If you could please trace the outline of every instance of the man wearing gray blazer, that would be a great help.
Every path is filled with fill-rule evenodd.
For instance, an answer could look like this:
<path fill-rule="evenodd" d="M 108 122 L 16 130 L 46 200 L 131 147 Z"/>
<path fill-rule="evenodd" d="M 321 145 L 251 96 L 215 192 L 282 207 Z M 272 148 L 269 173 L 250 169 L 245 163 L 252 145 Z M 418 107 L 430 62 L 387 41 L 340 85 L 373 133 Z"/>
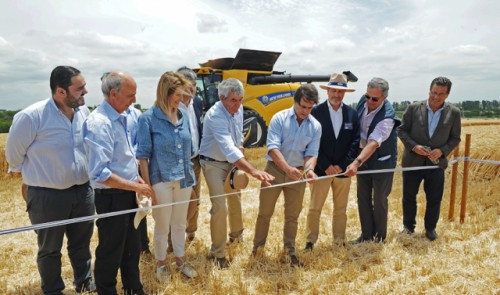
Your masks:
<path fill-rule="evenodd" d="M 403 172 L 403 233 L 411 234 L 415 231 L 417 206 L 416 197 L 421 182 L 424 181 L 424 190 L 426 194 L 425 229 L 425 235 L 431 241 L 437 240 L 437 235 L 435 229 L 439 218 L 440 208 L 444 187 L 444 170 L 448 165 L 447 156 L 460 143 L 461 121 L 459 109 L 445 102 L 450 92 L 452 83 L 447 77 L 436 77 L 430 85 L 429 99 L 411 104 L 404 113 L 402 123 L 398 129 L 398 135 L 405 147 L 402 159 L 402 167 L 429 166 L 436 166 L 440 168 Z"/>

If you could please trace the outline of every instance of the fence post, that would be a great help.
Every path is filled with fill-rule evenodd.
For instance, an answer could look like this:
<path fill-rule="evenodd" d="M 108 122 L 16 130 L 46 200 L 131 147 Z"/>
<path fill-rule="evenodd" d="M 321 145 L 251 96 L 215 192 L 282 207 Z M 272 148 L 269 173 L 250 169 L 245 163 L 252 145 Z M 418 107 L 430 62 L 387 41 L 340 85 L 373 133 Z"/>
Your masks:
<path fill-rule="evenodd" d="M 462 195 L 461 204 L 460 219 L 460 223 L 464 223 L 466 207 L 467 194 L 468 184 L 468 172 L 469 164 L 470 148 L 471 134 L 466 134 L 465 149 L 464 157 L 465 155 L 463 174 Z"/>
<path fill-rule="evenodd" d="M 449 221 L 453 221 L 454 217 L 455 198 L 456 192 L 456 183 L 458 172 L 458 166 L 459 162 L 456 162 L 452 167 L 451 183 L 450 200 L 449 215 L 448 217 Z M 459 144 L 454 150 L 453 156 L 454 158 L 458 158 L 459 154 Z"/>

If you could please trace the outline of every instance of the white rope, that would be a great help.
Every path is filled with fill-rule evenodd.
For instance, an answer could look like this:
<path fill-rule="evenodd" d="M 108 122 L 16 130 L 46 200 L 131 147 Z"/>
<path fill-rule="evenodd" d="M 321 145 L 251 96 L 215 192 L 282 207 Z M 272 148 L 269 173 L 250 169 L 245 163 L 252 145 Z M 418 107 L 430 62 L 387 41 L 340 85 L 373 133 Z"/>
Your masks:
<path fill-rule="evenodd" d="M 65 225 L 94 220 L 100 218 L 106 218 L 120 215 L 127 214 L 170 206 L 202 200 L 201 198 L 183 201 L 163 204 L 147 207 L 137 208 L 100 214 L 96 214 L 87 216 L 68 219 L 49 222 L 36 224 L 28 226 L 9 229 L 4 230 L 0 230 L 0 236 L 10 234 L 33 230 L 36 230 Z M 412 167 L 388 169 L 370 170 L 358 171 L 356 175 L 369 174 L 387 173 L 422 170 L 439 168 L 439 166 L 420 166 L 416 167 Z M 247 189 L 236 192 L 205 197 L 202 199 L 209 199 L 223 197 L 240 193 L 249 192 L 256 190 L 261 190 L 284 186 L 296 184 L 313 180 L 311 179 L 302 179 L 300 180 L 267 186 L 266 187 Z M 500 161 L 493 161 L 474 159 L 467 157 L 459 157 L 454 159 L 448 164 L 452 165 L 460 161 L 467 161 L 500 165 Z M 316 178 L 316 180 L 331 178 L 338 176 L 342 176 L 346 173 L 339 173 L 341 174 L 328 175 Z"/>
<path fill-rule="evenodd" d="M 489 164 L 500 165 L 500 161 L 489 160 L 473 159 L 469 157 L 455 157 L 457 158 L 453 158 L 449 163 L 451 165 L 452 165 L 460 161 L 465 161 L 472 162 Z"/>

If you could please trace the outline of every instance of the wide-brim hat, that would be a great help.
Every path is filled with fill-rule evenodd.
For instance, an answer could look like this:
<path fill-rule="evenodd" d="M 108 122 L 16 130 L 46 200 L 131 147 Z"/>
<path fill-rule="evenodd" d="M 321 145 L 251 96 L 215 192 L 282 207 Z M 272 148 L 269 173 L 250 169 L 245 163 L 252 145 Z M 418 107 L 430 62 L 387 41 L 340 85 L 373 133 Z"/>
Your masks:
<path fill-rule="evenodd" d="M 327 89 L 326 90 L 330 88 L 344 90 L 347 92 L 353 92 L 356 90 L 347 86 L 347 76 L 344 74 L 335 73 L 333 74 L 332 74 L 329 81 L 327 85 L 320 85 L 320 88 L 325 89 Z"/>
<path fill-rule="evenodd" d="M 226 177 L 226 179 L 224 183 L 224 189 L 225 193 L 232 193 L 246 188 L 249 182 L 249 178 L 247 174 L 236 167 L 233 167 L 228 173 Z"/>
<path fill-rule="evenodd" d="M 152 203 L 151 199 L 146 196 L 141 196 L 137 195 L 136 197 L 136 201 L 138 206 L 138 208 L 144 208 L 151 207 Z M 144 209 L 146 210 L 141 210 L 136 212 L 134 218 L 134 227 L 137 229 L 141 221 L 147 214 L 151 212 L 151 209 Z"/>

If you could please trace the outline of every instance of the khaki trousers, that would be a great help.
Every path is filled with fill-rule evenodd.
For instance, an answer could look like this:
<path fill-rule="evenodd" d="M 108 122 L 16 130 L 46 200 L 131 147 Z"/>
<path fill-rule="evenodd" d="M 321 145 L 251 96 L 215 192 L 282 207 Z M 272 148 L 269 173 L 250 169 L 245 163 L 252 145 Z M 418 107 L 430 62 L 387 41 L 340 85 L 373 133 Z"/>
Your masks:
<path fill-rule="evenodd" d="M 224 183 L 226 176 L 232 167 L 232 163 L 199 160 L 209 189 L 210 198 L 212 205 L 210 212 L 211 216 L 210 225 L 212 243 L 211 248 L 211 253 L 214 257 L 221 258 L 225 257 L 225 247 L 227 240 L 227 221 L 229 216 L 230 237 L 235 238 L 239 238 L 243 232 L 243 224 L 241 204 L 241 197 L 240 193 L 235 193 L 225 196 Z M 212 196 L 218 196 L 213 199 Z"/>
<path fill-rule="evenodd" d="M 284 224 L 283 237 L 284 247 L 290 255 L 295 255 L 295 241 L 297 233 L 298 223 L 298 218 L 302 209 L 302 205 L 306 182 L 291 185 L 276 187 L 267 189 L 262 186 L 259 198 L 260 199 L 258 216 L 256 224 L 254 242 L 254 250 L 265 245 L 268 234 L 271 218 L 273 214 L 277 200 L 283 190 L 284 196 L 284 213 L 285 217 Z M 281 169 L 276 166 L 273 162 L 269 161 L 266 166 L 265 171 L 274 176 L 275 178 L 271 185 L 280 184 L 293 181 Z"/>
<path fill-rule="evenodd" d="M 333 236 L 334 240 L 344 240 L 345 238 L 347 217 L 346 212 L 350 187 L 351 178 L 341 178 L 333 177 L 318 180 L 315 184 L 310 185 L 311 191 L 311 199 L 307 219 L 306 242 L 316 243 L 319 233 L 320 215 L 326 199 L 328 195 L 330 187 L 332 188 L 333 202 L 333 213 L 332 222 Z"/>
<path fill-rule="evenodd" d="M 197 158 L 192 159 L 193 167 L 194 172 L 196 181 L 196 185 L 192 187 L 192 190 L 190 198 L 192 200 L 196 200 L 189 203 L 187 221 L 186 234 L 194 234 L 198 228 L 197 224 L 199 213 L 200 196 L 201 182 L 200 178 L 201 172 L 200 160 L 198 156 Z"/>

